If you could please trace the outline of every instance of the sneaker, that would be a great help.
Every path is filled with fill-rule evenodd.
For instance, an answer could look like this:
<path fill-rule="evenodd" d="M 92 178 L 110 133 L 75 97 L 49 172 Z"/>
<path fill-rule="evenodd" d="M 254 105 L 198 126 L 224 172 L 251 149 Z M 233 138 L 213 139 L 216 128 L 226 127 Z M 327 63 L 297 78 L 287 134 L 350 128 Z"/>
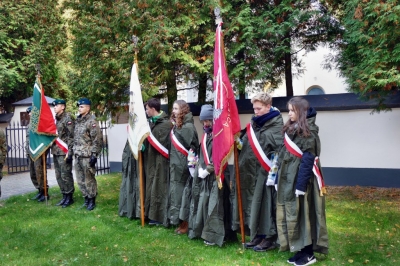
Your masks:
<path fill-rule="evenodd" d="M 215 244 L 215 243 L 207 241 L 208 240 L 204 240 L 204 244 L 210 246 L 214 246 Z"/>
<path fill-rule="evenodd" d="M 295 255 L 288 259 L 287 262 L 290 264 L 295 265 L 296 260 L 300 259 L 303 255 L 304 254 L 300 251 L 298 251 Z"/>
<path fill-rule="evenodd" d="M 150 220 L 149 223 L 149 225 L 160 225 L 163 223 L 154 220 Z"/>
<path fill-rule="evenodd" d="M 317 262 L 317 261 L 314 255 L 303 254 L 303 256 L 297 260 L 296 260 L 294 265 L 297 266 L 304 266 L 313 264 Z"/>
<path fill-rule="evenodd" d="M 257 237 L 257 236 L 250 242 L 245 243 L 245 248 L 253 248 L 262 242 L 264 238 L 260 237 Z"/>
<path fill-rule="evenodd" d="M 260 243 L 253 248 L 254 251 L 258 252 L 262 252 L 270 250 L 277 248 L 277 246 L 275 242 L 265 239 L 263 239 Z"/>

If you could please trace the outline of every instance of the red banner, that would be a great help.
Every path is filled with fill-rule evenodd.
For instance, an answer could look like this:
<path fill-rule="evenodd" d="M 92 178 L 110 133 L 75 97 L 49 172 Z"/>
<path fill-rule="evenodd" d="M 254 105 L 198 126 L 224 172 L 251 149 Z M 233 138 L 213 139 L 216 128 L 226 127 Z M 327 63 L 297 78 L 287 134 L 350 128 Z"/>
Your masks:
<path fill-rule="evenodd" d="M 234 94 L 229 79 L 227 71 L 223 39 L 223 35 L 221 30 L 222 22 L 218 24 L 216 31 L 215 49 L 214 56 L 214 80 L 213 84 L 214 92 L 214 100 L 213 139 L 212 156 L 215 172 L 220 187 L 221 189 L 224 178 L 223 172 L 227 165 L 227 161 L 233 150 L 235 142 L 235 135 L 239 134 L 240 130 L 240 122 Z"/>

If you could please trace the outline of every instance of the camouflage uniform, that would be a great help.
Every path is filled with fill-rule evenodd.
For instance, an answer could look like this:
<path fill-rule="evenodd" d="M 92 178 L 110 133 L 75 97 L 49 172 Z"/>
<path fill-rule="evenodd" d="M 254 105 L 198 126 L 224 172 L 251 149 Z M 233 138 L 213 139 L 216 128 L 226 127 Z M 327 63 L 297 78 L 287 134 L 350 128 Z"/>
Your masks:
<path fill-rule="evenodd" d="M 78 185 L 85 199 L 85 200 L 95 198 L 97 194 L 97 183 L 95 178 L 96 168 L 89 165 L 91 155 L 96 157 L 100 154 L 102 145 L 102 135 L 99 124 L 96 120 L 95 116 L 89 114 L 89 113 L 84 116 L 79 115 L 75 121 L 74 142 L 73 150 L 75 158 L 75 173 Z"/>
<path fill-rule="evenodd" d="M 74 182 L 72 172 L 72 161 L 68 163 L 67 156 L 63 150 L 54 142 L 53 143 L 51 149 L 53 156 L 56 178 L 62 194 L 64 199 L 63 203 L 58 205 L 64 205 L 66 197 L 71 197 L 74 192 Z M 68 148 L 68 155 L 72 157 L 73 151 L 74 121 L 70 114 L 65 112 L 61 112 L 63 113 L 56 115 L 56 122 L 58 137 L 67 144 Z"/>
<path fill-rule="evenodd" d="M 5 160 L 7 152 L 6 136 L 5 135 L 4 130 L 0 129 L 0 182 L 2 178 L 2 171 L 1 171 L 5 162 Z M 1 184 L 0 186 L 0 198 L 1 196 Z"/>
<path fill-rule="evenodd" d="M 34 199 L 40 198 L 38 197 L 44 194 L 44 176 L 43 165 L 43 161 L 40 156 L 36 161 L 33 161 L 29 155 L 30 154 L 29 149 L 29 140 L 30 124 L 28 124 L 26 132 L 26 143 L 25 148 L 28 159 L 31 180 L 35 188 L 39 190 L 39 193 Z M 47 154 L 49 153 L 49 149 L 47 149 L 45 153 L 47 158 Z M 48 189 L 48 184 L 47 187 Z"/>

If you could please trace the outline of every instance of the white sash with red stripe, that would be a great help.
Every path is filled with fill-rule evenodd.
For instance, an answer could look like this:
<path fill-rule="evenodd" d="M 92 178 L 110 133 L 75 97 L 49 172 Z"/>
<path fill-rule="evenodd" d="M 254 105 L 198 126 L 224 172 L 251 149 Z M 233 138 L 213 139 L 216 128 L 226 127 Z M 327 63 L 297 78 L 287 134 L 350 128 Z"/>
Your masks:
<path fill-rule="evenodd" d="M 173 130 L 171 130 L 171 141 L 175 148 L 181 153 L 185 156 L 187 157 L 188 155 L 188 151 L 179 141 L 176 137 L 173 132 Z"/>
<path fill-rule="evenodd" d="M 255 133 L 250 123 L 249 123 L 246 128 L 249 141 L 253 151 L 260 163 L 263 168 L 268 172 L 270 171 L 272 164 L 262 149 L 255 135 Z"/>
<path fill-rule="evenodd" d="M 314 160 L 313 167 L 313 172 L 317 179 L 318 184 L 320 192 L 320 195 L 323 196 L 323 193 L 326 193 L 326 190 L 323 178 L 320 170 L 317 163 L 319 159 L 317 155 Z M 303 153 L 300 149 L 289 137 L 285 132 L 284 141 L 284 143 L 286 148 L 290 153 L 299 158 L 302 158 Z"/>
<path fill-rule="evenodd" d="M 67 154 L 68 152 L 68 145 L 62 140 L 58 137 L 55 141 L 57 145 L 63 152 Z"/>
<path fill-rule="evenodd" d="M 203 135 L 202 144 L 201 146 L 204 158 L 205 164 L 208 165 L 210 164 L 210 161 L 209 156 L 207 150 L 207 135 L 205 132 Z"/>
<path fill-rule="evenodd" d="M 150 135 L 147 138 L 150 144 L 163 156 L 168 159 L 169 158 L 169 154 L 168 149 L 163 146 L 155 137 L 150 131 Z"/>

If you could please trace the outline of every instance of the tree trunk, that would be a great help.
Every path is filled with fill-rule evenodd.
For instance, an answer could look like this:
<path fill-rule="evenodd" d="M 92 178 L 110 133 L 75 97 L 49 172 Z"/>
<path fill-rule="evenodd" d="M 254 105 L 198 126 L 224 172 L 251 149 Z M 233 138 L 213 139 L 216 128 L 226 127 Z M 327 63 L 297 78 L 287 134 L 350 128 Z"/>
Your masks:
<path fill-rule="evenodd" d="M 286 92 L 286 96 L 290 96 L 289 97 L 293 96 L 293 80 L 292 73 L 291 54 L 290 52 L 291 48 L 291 42 L 289 34 L 288 33 L 285 37 L 285 41 L 284 41 L 287 46 L 288 53 L 287 51 L 284 56 L 285 64 L 285 74 Z"/>
<path fill-rule="evenodd" d="M 167 90 L 168 108 L 169 113 L 173 112 L 172 111 L 172 107 L 174 102 L 177 98 L 177 88 L 175 72 L 174 68 L 173 67 L 170 71 L 169 69 L 168 77 L 166 81 Z"/>
<path fill-rule="evenodd" d="M 198 102 L 199 104 L 203 104 L 206 102 L 207 90 L 207 79 L 208 81 L 207 73 L 203 73 L 199 75 L 199 79 L 198 94 Z"/>

